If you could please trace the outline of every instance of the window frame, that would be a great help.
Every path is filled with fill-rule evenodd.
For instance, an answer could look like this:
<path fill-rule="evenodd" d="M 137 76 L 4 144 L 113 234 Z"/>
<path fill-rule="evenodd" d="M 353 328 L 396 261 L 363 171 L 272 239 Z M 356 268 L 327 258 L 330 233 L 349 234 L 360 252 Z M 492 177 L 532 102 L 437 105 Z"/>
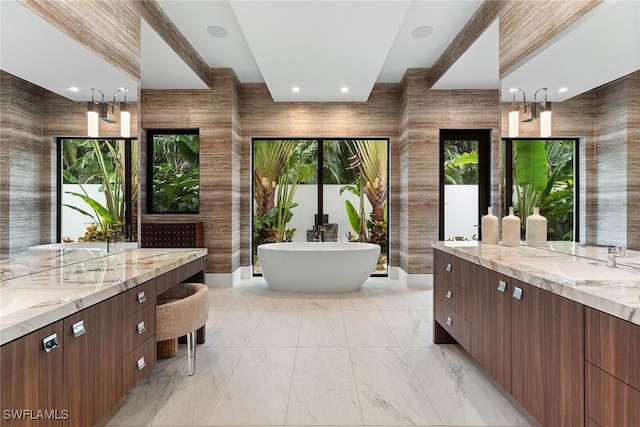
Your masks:
<path fill-rule="evenodd" d="M 154 128 L 152 129 L 146 129 L 146 173 L 146 194 L 145 198 L 146 204 L 146 214 L 162 215 L 166 214 L 177 215 L 195 215 L 200 213 L 200 180 L 198 186 L 198 209 L 194 211 L 156 211 L 153 207 L 154 183 L 153 168 L 154 164 L 153 160 L 154 154 L 154 136 L 163 134 L 186 135 L 198 135 L 198 143 L 200 148 L 200 128 Z M 200 154 L 198 151 L 198 166 L 200 169 Z"/>

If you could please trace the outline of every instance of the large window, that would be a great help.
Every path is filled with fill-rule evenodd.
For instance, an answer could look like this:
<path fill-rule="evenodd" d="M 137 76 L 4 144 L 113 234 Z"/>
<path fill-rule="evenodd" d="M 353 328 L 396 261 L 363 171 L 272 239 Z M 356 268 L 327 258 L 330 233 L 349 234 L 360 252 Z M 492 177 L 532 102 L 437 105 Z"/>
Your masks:
<path fill-rule="evenodd" d="M 199 161 L 199 133 L 197 129 L 149 129 L 147 133 L 147 178 L 148 187 L 147 208 L 147 213 L 186 213 L 191 214 L 199 212 L 199 178 L 200 174 Z"/>
<path fill-rule="evenodd" d="M 102 241 L 109 235 L 128 240 L 135 240 L 136 228 L 135 208 L 137 201 L 138 163 L 138 143 L 136 139 L 85 139 L 59 138 L 57 142 L 60 170 L 58 181 L 58 205 L 57 235 L 58 241 Z"/>
<path fill-rule="evenodd" d="M 541 215 L 547 218 L 547 241 L 578 241 L 578 217 L 575 207 L 579 206 L 578 199 L 578 139 L 504 139 L 505 177 L 504 195 L 505 209 L 513 205 L 515 214 L 521 218 L 523 227 L 523 236 L 526 217 L 533 213 L 533 207 L 539 207 Z"/>
<path fill-rule="evenodd" d="M 311 241 L 319 239 L 318 229 L 322 228 L 324 240 L 372 242 L 381 245 L 381 256 L 374 274 L 387 274 L 388 255 L 388 139 L 254 139 L 252 143 L 253 185 L 253 251 L 254 273 L 260 273 L 257 261 L 257 246 L 263 243 L 289 241 Z"/>

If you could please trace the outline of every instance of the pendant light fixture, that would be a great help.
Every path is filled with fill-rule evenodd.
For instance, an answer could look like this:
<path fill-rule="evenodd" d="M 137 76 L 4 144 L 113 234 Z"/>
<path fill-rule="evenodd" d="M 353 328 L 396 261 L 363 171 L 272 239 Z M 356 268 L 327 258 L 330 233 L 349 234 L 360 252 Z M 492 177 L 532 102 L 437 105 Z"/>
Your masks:
<path fill-rule="evenodd" d="M 116 100 L 116 96 L 119 92 L 123 92 L 124 101 L 119 104 L 120 113 L 121 131 L 121 137 L 126 138 L 130 138 L 130 119 L 131 115 L 127 108 L 126 92 L 129 91 L 125 88 L 119 88 L 114 94 L 112 108 L 112 114 L 115 113 Z"/>

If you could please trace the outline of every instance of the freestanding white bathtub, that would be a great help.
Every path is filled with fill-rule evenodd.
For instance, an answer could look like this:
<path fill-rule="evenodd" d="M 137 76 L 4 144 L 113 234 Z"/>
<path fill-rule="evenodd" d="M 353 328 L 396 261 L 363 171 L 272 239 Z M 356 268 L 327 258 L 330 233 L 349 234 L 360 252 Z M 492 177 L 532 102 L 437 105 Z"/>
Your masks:
<path fill-rule="evenodd" d="M 344 292 L 350 292 L 358 290 L 374 270 L 380 254 L 380 246 L 375 244 L 343 242 L 293 242 L 289 243 L 271 243 L 258 246 L 258 257 L 262 274 L 270 288 L 277 291 L 319 293 Z"/>

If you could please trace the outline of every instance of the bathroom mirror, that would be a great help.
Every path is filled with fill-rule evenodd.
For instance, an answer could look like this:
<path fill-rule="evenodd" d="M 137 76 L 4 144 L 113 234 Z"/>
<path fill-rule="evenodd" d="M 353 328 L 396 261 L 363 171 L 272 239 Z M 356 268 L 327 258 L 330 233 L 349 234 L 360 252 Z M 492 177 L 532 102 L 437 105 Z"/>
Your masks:
<path fill-rule="evenodd" d="M 1 137 L 3 166 L 0 178 L 0 258 L 8 258 L 26 254 L 30 246 L 56 242 L 56 221 L 57 217 L 56 182 L 58 166 L 54 136 L 74 137 L 87 135 L 87 102 L 92 100 L 92 88 L 100 89 L 105 97 L 104 101 L 111 104 L 119 88 L 127 88 L 127 100 L 132 111 L 131 134 L 137 134 L 137 80 L 119 70 L 18 2 L 9 0 L 0 2 L 0 68 L 2 72 L 2 107 L 3 132 Z M 120 124 L 100 123 L 101 135 L 104 125 L 110 135 L 120 133 Z M 102 101 L 102 95 L 95 93 L 96 101 Z M 119 104 L 123 99 L 120 92 L 116 100 Z"/>
<path fill-rule="evenodd" d="M 632 86 L 637 93 L 637 72 L 640 68 L 640 4 L 636 1 L 621 0 L 603 2 L 586 14 L 531 55 L 516 69 L 501 77 L 501 86 L 503 127 L 509 123 L 505 118 L 514 95 L 512 88 L 523 89 L 527 103 L 533 102 L 533 95 L 539 88 L 547 88 L 553 119 L 553 137 L 583 137 L 580 159 L 580 223 L 584 225 L 580 231 L 580 243 L 553 244 L 551 250 L 605 261 L 608 256 L 607 246 L 640 246 L 637 237 L 630 234 L 639 220 L 638 215 L 627 208 L 630 195 L 637 191 L 629 170 L 633 165 L 628 164 L 638 158 L 631 142 L 633 126 L 640 122 L 640 109 L 633 107 L 634 95 L 626 90 L 626 82 L 618 85 L 619 80 L 635 72 Z M 537 123 L 520 123 L 520 137 L 523 129 L 539 132 Z M 522 92 L 516 91 L 516 102 L 523 102 Z M 635 256 L 635 251 L 627 251 L 627 257 Z M 508 129 L 503 128 L 502 135 L 507 138 Z M 536 136 L 541 133 L 525 135 Z"/>

